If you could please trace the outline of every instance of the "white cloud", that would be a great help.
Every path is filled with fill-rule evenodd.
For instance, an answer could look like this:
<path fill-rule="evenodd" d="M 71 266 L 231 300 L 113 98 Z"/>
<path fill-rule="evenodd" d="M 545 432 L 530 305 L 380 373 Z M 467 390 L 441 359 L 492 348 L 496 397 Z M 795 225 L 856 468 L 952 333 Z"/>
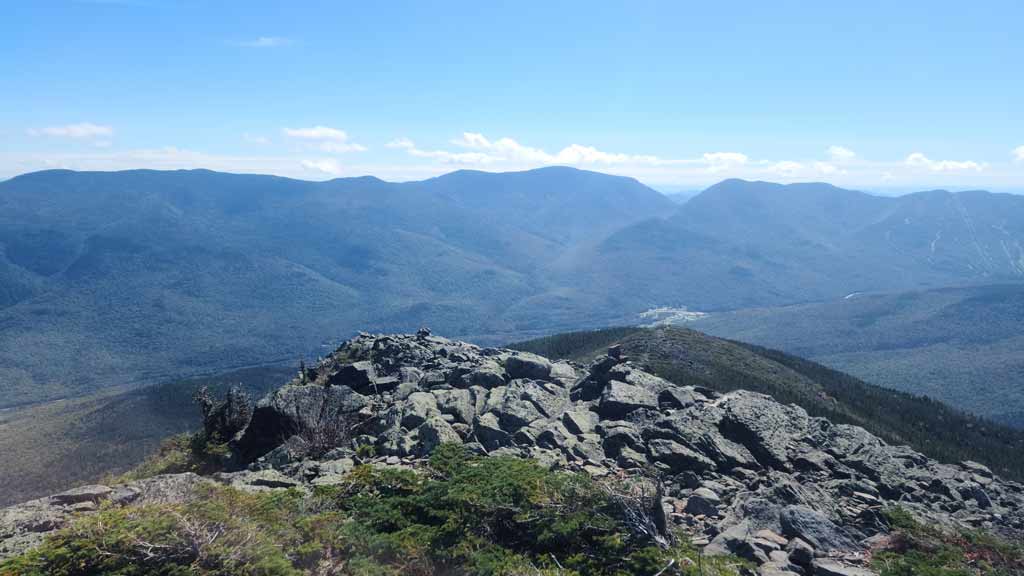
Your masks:
<path fill-rule="evenodd" d="M 433 159 L 446 164 L 457 164 L 470 165 L 489 164 L 501 159 L 482 152 L 452 152 L 445 150 L 427 150 L 417 147 L 414 141 L 405 137 L 400 137 L 389 142 L 384 146 L 394 149 L 405 149 L 409 155 L 420 158 Z"/>
<path fill-rule="evenodd" d="M 404 137 L 399 137 L 385 144 L 385 147 L 395 149 L 410 149 L 415 147 L 414 143 L 411 139 Z"/>
<path fill-rule="evenodd" d="M 493 142 L 481 134 L 477 133 L 465 132 L 460 139 L 450 141 L 455 145 L 469 149 L 485 151 L 487 156 L 513 161 L 533 162 L 547 164 L 558 162 L 555 158 L 541 149 L 525 146 L 510 138 L 505 137 Z"/>
<path fill-rule="evenodd" d="M 308 170 L 322 173 L 334 176 L 338 176 L 342 174 L 343 170 L 339 163 L 335 159 L 326 159 L 302 160 L 301 165 Z"/>
<path fill-rule="evenodd" d="M 749 162 L 748 156 L 744 154 L 735 152 L 716 152 L 712 153 L 704 153 L 702 157 L 703 161 L 708 165 L 707 171 L 713 173 L 718 173 L 727 171 L 744 166 Z"/>
<path fill-rule="evenodd" d="M 242 137 L 243 141 L 247 143 L 261 145 L 267 145 L 271 143 L 271 140 L 267 137 L 259 135 L 255 135 L 247 133 L 244 133 Z"/>
<path fill-rule="evenodd" d="M 850 149 L 839 145 L 833 145 L 826 149 L 831 159 L 836 162 L 840 162 L 853 159 L 856 155 L 856 153 Z"/>
<path fill-rule="evenodd" d="M 1015 161 L 1020 162 L 1024 162 L 1024 145 L 1016 147 L 1013 152 L 1015 159 Z"/>
<path fill-rule="evenodd" d="M 815 162 L 814 166 L 818 173 L 825 175 L 831 175 L 836 174 L 840 172 L 838 168 L 830 163 L 817 161 L 819 162 Z"/>
<path fill-rule="evenodd" d="M 31 128 L 27 131 L 30 136 L 45 136 L 78 139 L 105 137 L 113 136 L 114 130 L 111 126 L 103 125 L 99 125 L 87 122 L 72 124 L 39 128 Z"/>
<path fill-rule="evenodd" d="M 264 36 L 249 40 L 237 42 L 236 45 L 248 48 L 271 48 L 284 46 L 290 44 L 291 40 L 285 37 L 273 36 Z"/>
<path fill-rule="evenodd" d="M 916 168 L 921 168 L 936 172 L 940 172 L 979 171 L 985 169 L 986 165 L 978 163 L 974 161 L 932 160 L 924 154 L 919 152 L 915 152 L 907 156 L 904 162 L 907 165 Z"/>
<path fill-rule="evenodd" d="M 350 141 L 348 135 L 344 130 L 318 125 L 310 128 L 284 128 L 283 133 L 288 137 L 309 142 L 322 151 L 330 153 L 363 152 L 368 148 Z"/>
<path fill-rule="evenodd" d="M 804 167 L 801 163 L 793 161 L 781 161 L 773 164 L 770 169 L 773 172 L 784 177 L 792 177 L 801 172 Z"/>
<path fill-rule="evenodd" d="M 343 142 L 347 141 L 348 137 L 347 133 L 343 130 L 322 126 L 316 126 L 309 128 L 284 128 L 283 133 L 289 137 L 312 140 L 331 140 L 339 142 Z"/>
<path fill-rule="evenodd" d="M 513 139 L 506 137 L 491 141 L 480 133 L 464 132 L 460 138 L 452 140 L 451 143 L 463 148 L 480 151 L 490 161 L 505 161 L 541 165 L 624 165 L 657 164 L 663 161 L 653 156 L 643 156 L 605 152 L 594 147 L 578 144 L 570 144 L 554 154 L 549 153 L 542 149 L 524 145 Z"/>

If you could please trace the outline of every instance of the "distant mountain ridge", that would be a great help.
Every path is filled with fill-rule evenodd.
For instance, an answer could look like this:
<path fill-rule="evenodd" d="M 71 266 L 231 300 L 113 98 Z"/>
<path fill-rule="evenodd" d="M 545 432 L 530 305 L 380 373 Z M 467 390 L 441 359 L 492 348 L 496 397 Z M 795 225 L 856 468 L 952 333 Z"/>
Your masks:
<path fill-rule="evenodd" d="M 201 170 L 163 172 L 147 170 L 106 173 L 57 170 L 28 174 L 0 183 L 0 378 L 9 388 L 0 407 L 77 394 L 112 383 L 163 379 L 297 357 L 312 352 L 332 337 L 351 333 L 356 327 L 413 329 L 425 323 L 454 334 L 488 337 L 542 328 L 528 300 L 547 293 L 575 296 L 548 278 L 545 268 L 565 253 L 610 229 L 670 212 L 672 201 L 632 179 L 564 168 L 550 168 L 522 173 L 497 174 L 463 171 L 420 182 L 390 183 L 371 177 L 308 182 L 270 176 L 225 174 Z"/>
<path fill-rule="evenodd" d="M 778 184 L 727 179 L 693 198 L 667 219 L 629 225 L 607 238 L 576 271 L 601 284 L 607 293 L 632 295 L 626 305 L 636 308 L 651 303 L 686 306 L 698 310 L 722 310 L 833 299 L 858 291 L 898 291 L 975 283 L 1018 282 L 1024 279 L 1024 196 L 979 192 L 927 192 L 898 197 L 873 196 L 824 184 Z"/>
<path fill-rule="evenodd" d="M 368 177 L 309 182 L 271 176 L 226 174 L 208 171 L 38 172 L 0 182 L 0 380 L 9 385 L 0 407 L 81 394 L 105 385 L 154 381 L 239 368 L 268 361 L 296 361 L 360 327 L 380 331 L 409 331 L 425 325 L 456 337 L 492 344 L 565 330 L 634 323 L 649 308 L 686 306 L 693 310 L 727 310 L 832 299 L 860 290 L 901 290 L 1024 279 L 1024 197 L 984 193 L 922 193 L 899 198 L 878 197 L 821 184 L 781 185 L 728 179 L 680 205 L 633 179 L 559 167 L 512 173 L 457 172 L 419 182 L 391 183 Z"/>

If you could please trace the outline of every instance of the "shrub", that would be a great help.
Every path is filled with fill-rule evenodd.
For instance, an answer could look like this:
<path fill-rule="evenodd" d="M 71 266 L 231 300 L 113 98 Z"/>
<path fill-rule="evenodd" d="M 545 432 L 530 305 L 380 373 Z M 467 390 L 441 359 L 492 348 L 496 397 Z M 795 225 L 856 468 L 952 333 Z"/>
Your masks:
<path fill-rule="evenodd" d="M 904 508 L 896 507 L 884 510 L 882 514 L 893 530 L 889 544 L 873 556 L 872 565 L 883 576 L 1010 576 L 1024 573 L 1024 549 L 1018 544 L 1010 543 L 990 535 L 973 532 L 944 531 L 938 527 L 920 523 Z"/>
<path fill-rule="evenodd" d="M 434 453 L 427 469 L 419 471 L 394 467 L 357 466 L 340 485 L 317 487 L 311 495 L 292 490 L 252 494 L 224 487 L 205 488 L 188 504 L 104 508 L 97 514 L 80 518 L 33 551 L 0 564 L 0 576 L 82 576 L 95 574 L 130 576 L 289 576 L 297 574 L 329 574 L 343 576 L 523 575 L 593 576 L 665 575 L 734 576 L 742 564 L 733 559 L 706 559 L 699 565 L 696 550 L 682 545 L 666 548 L 633 533 L 617 500 L 587 475 L 550 471 L 531 461 L 508 457 L 476 457 L 459 446 L 441 445 Z"/>

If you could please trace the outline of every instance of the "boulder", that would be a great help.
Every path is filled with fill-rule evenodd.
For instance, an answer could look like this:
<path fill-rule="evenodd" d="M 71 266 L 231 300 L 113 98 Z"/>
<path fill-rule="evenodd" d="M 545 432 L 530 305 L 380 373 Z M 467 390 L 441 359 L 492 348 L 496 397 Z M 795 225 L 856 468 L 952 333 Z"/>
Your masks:
<path fill-rule="evenodd" d="M 476 438 L 483 447 L 489 452 L 510 444 L 512 439 L 509 434 L 501 428 L 498 417 L 494 414 L 489 412 L 478 417 L 475 422 L 474 427 L 474 433 Z"/>
<path fill-rule="evenodd" d="M 602 393 L 598 410 L 602 417 L 620 419 L 637 409 L 646 408 L 654 409 L 658 407 L 657 399 L 652 392 L 644 388 L 612 379 L 607 385 Z"/>
<path fill-rule="evenodd" d="M 718 514 L 718 509 L 721 501 L 718 495 L 714 492 L 706 488 L 698 488 L 691 493 L 686 502 L 685 511 L 690 514 L 695 515 L 714 516 Z"/>
<path fill-rule="evenodd" d="M 435 396 L 429 392 L 416 392 L 409 395 L 404 404 L 401 425 L 404 429 L 411 430 L 417 428 L 429 418 L 440 414 Z"/>
<path fill-rule="evenodd" d="M 433 416 L 426 420 L 419 428 L 419 443 L 417 452 L 421 455 L 429 455 L 438 446 L 443 443 L 457 443 L 461 444 L 462 440 L 458 433 L 453 429 L 451 425 L 442 418 L 437 416 Z"/>
<path fill-rule="evenodd" d="M 552 364 L 549 377 L 553 380 L 562 382 L 566 384 L 570 384 L 574 382 L 577 376 L 575 368 L 567 362 L 559 362 Z"/>
<path fill-rule="evenodd" d="M 599 421 L 599 416 L 595 413 L 589 410 L 583 409 L 572 409 L 563 413 L 561 420 L 567 429 L 574 434 L 586 434 L 594 431 Z"/>
<path fill-rule="evenodd" d="M 376 377 L 376 372 L 371 362 L 367 361 L 360 361 L 342 365 L 327 381 L 330 386 L 343 385 L 358 391 L 361 391 L 370 386 L 373 381 Z"/>
<path fill-rule="evenodd" d="M 783 534 L 790 538 L 800 538 L 819 550 L 826 551 L 850 551 L 858 548 L 856 541 L 845 531 L 819 512 L 804 506 L 792 505 L 784 508 L 780 514 L 780 522 Z"/>
<path fill-rule="evenodd" d="M 103 485 L 88 485 L 69 490 L 50 497 L 51 501 L 56 504 L 67 505 L 75 504 L 85 502 L 97 503 L 108 498 L 113 491 L 110 487 Z"/>
<path fill-rule="evenodd" d="M 810 568 L 814 559 L 814 548 L 808 542 L 798 537 L 790 540 L 786 548 L 790 561 L 806 569 Z"/>
<path fill-rule="evenodd" d="M 878 576 L 875 572 L 865 568 L 843 564 L 836 560 L 824 558 L 813 561 L 813 572 L 814 576 Z"/>
<path fill-rule="evenodd" d="M 695 470 L 699 471 L 712 469 L 716 466 L 710 459 L 674 441 L 665 439 L 655 439 L 648 442 L 647 446 L 649 455 L 652 460 L 665 463 L 670 467 L 673 473 L 677 473 L 687 470 Z"/>
<path fill-rule="evenodd" d="M 462 376 L 465 386 L 479 386 L 488 389 L 506 385 L 506 375 L 504 370 L 496 363 L 492 361 L 488 361 L 483 363 L 468 373 Z"/>
<path fill-rule="evenodd" d="M 455 421 L 467 424 L 471 424 L 477 415 L 473 392 L 469 389 L 452 389 L 448 390 L 440 389 L 433 391 L 433 395 L 436 400 L 436 405 L 442 414 L 449 414 L 455 417 Z"/>
<path fill-rule="evenodd" d="M 638 450 L 642 448 L 643 444 L 641 435 L 633 424 L 625 421 L 610 421 L 612 422 L 602 423 L 597 430 L 603 439 L 602 444 L 605 453 L 612 458 L 616 458 L 619 454 L 622 448 L 627 446 Z"/>
<path fill-rule="evenodd" d="M 519 378 L 545 380 L 549 378 L 551 374 L 552 366 L 551 362 L 545 358 L 534 354 L 523 352 L 517 352 L 506 359 L 505 367 L 506 371 L 511 379 L 521 379 Z"/>
<path fill-rule="evenodd" d="M 297 385 L 289 384 L 277 390 L 258 402 L 248 426 L 237 441 L 232 443 L 234 453 L 242 463 L 251 462 L 278 446 L 283 440 L 304 431 L 320 429 L 326 424 L 342 420 L 354 419 L 359 411 L 370 406 L 370 399 L 345 386 Z"/>

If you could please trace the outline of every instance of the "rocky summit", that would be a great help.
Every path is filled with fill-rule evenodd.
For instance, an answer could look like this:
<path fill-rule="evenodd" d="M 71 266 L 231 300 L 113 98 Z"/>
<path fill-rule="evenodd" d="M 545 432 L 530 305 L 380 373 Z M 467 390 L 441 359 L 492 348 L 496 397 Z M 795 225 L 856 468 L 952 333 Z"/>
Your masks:
<path fill-rule="evenodd" d="M 358 335 L 313 367 L 303 367 L 295 379 L 252 405 L 236 394 L 204 405 L 205 428 L 229 440 L 225 471 L 204 480 L 195 475 L 165 476 L 113 487 L 92 486 L 0 511 L 0 557 L 24 550 L 76 514 L 88 514 L 104 499 L 115 505 L 145 498 L 183 498 L 195 483 L 218 482 L 252 491 L 336 484 L 359 462 L 412 468 L 442 443 L 460 443 L 474 453 L 532 458 L 550 467 L 581 471 L 596 477 L 640 477 L 657 482 L 665 520 L 685 529 L 706 554 L 734 554 L 759 565 L 760 574 L 869 574 L 862 561 L 891 530 L 882 511 L 897 504 L 926 523 L 954 528 L 981 528 L 1019 539 L 1024 532 L 1024 485 L 1002 480 L 978 463 L 943 464 L 903 446 L 890 446 L 857 426 L 835 424 L 760 394 L 740 390 L 724 394 L 698 387 L 678 385 L 644 371 L 616 348 L 588 366 L 506 349 L 486 348 L 438 337 L 424 330 L 414 335 Z"/>

